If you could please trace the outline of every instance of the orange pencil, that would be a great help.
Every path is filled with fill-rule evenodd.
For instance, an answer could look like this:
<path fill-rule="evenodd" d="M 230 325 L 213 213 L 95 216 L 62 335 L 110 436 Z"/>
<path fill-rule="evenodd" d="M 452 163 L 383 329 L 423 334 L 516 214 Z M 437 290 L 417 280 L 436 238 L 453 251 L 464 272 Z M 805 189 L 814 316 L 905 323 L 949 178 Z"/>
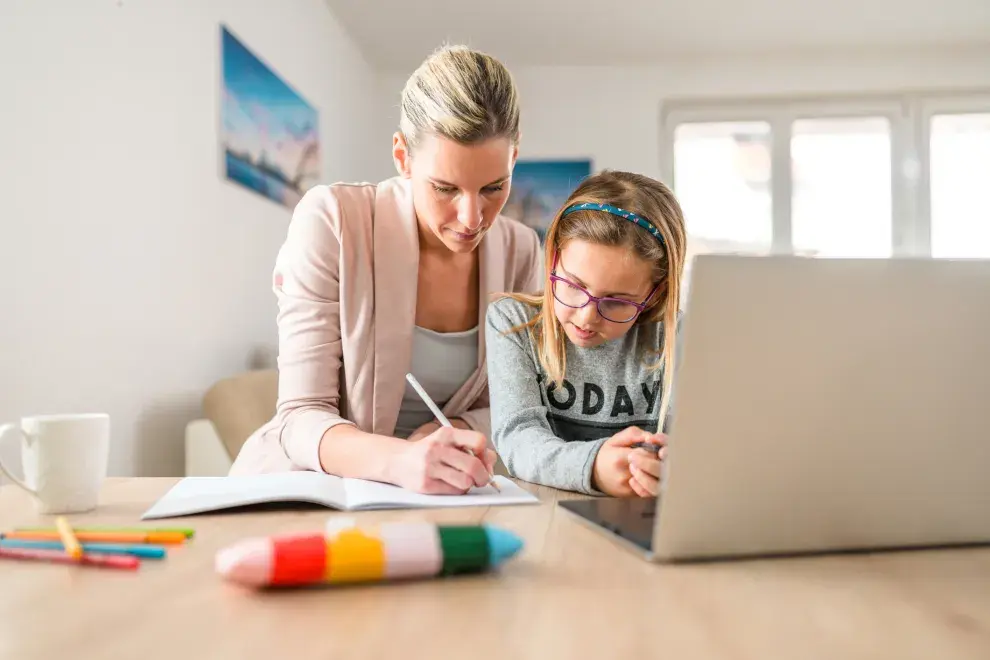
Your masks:
<path fill-rule="evenodd" d="M 81 531 L 74 534 L 78 542 L 130 543 L 175 544 L 183 544 L 186 540 L 185 534 L 178 532 L 113 532 Z M 14 531 L 2 534 L 3 538 L 31 540 L 62 540 L 58 531 Z"/>
<path fill-rule="evenodd" d="M 74 559 L 78 560 L 82 558 L 83 554 L 83 550 L 72 529 L 68 522 L 63 516 L 56 517 L 55 524 L 57 529 L 66 553 Z"/>

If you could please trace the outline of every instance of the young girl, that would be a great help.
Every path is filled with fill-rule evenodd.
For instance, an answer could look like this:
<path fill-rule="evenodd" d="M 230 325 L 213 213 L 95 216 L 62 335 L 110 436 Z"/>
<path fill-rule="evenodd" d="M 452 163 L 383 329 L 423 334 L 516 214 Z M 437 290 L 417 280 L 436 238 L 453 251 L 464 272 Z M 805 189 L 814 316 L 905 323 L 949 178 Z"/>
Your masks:
<path fill-rule="evenodd" d="M 650 497 L 657 492 L 671 396 L 677 330 L 679 303 L 679 288 L 686 245 L 683 216 L 678 203 L 665 184 L 638 174 L 613 171 L 590 176 L 575 190 L 553 220 L 546 237 L 546 275 L 543 295 L 504 294 L 487 312 L 486 335 L 491 409 L 492 441 L 511 475 L 535 483 L 593 494 Z"/>

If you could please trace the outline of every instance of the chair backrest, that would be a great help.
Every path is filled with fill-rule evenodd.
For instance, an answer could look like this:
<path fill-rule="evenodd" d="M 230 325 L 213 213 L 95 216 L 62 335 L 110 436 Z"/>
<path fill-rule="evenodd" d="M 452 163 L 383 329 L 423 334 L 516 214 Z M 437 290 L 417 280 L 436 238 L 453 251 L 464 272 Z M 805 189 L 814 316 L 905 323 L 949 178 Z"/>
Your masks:
<path fill-rule="evenodd" d="M 249 436 L 271 419 L 275 414 L 278 392 L 278 369 L 265 369 L 245 372 L 222 380 L 214 384 L 205 394 L 203 400 L 203 410 L 205 415 L 214 425 L 220 438 L 232 459 L 237 456 L 242 446 Z"/>

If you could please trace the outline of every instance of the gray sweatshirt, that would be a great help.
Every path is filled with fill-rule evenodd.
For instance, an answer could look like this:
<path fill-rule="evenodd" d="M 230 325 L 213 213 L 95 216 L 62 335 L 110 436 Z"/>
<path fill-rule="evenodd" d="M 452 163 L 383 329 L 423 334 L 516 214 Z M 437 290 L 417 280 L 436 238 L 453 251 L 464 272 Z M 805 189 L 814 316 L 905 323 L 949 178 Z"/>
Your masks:
<path fill-rule="evenodd" d="M 507 334 L 503 333 L 526 322 L 536 314 L 536 309 L 511 299 L 502 299 L 489 306 L 486 324 L 486 343 L 493 444 L 511 475 L 524 480 L 561 489 L 597 494 L 591 483 L 593 464 L 599 449 L 605 440 L 624 428 L 635 425 L 651 432 L 657 432 L 662 392 L 662 369 L 650 369 L 656 364 L 663 337 L 663 324 L 636 324 L 621 338 L 591 349 L 578 348 L 568 342 L 565 380 L 561 388 L 554 387 L 540 365 L 531 332 L 527 329 Z"/>

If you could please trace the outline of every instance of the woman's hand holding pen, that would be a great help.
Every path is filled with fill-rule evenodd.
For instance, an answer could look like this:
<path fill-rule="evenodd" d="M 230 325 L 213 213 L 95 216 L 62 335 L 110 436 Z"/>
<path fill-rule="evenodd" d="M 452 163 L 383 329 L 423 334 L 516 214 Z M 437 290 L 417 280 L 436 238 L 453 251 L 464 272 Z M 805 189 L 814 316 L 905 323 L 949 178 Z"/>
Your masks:
<path fill-rule="evenodd" d="M 410 435 L 412 450 L 400 452 L 399 472 L 393 475 L 392 482 L 404 487 L 420 492 L 434 494 L 463 494 L 473 487 L 492 486 L 496 491 L 500 490 L 494 479 L 493 470 L 497 458 L 495 452 L 489 449 L 484 435 L 470 429 L 460 420 L 450 421 L 429 395 L 413 374 L 407 372 L 406 379 L 437 419 L 442 428 L 429 432 L 432 422 L 420 427 Z"/>
<path fill-rule="evenodd" d="M 478 432 L 451 427 L 439 426 L 427 435 L 422 427 L 410 437 L 410 441 L 395 456 L 390 467 L 390 481 L 409 490 L 429 494 L 463 494 L 473 487 L 483 487 L 489 484 L 496 460 L 496 453 L 488 448 L 485 436 Z"/>

